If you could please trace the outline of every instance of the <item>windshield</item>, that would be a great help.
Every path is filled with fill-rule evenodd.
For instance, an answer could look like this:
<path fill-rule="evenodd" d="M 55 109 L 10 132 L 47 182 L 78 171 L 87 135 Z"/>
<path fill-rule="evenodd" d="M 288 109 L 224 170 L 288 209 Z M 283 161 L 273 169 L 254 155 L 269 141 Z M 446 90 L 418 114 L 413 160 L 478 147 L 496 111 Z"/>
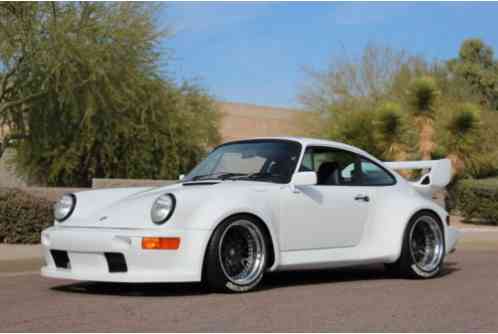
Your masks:
<path fill-rule="evenodd" d="M 243 141 L 225 144 L 220 146 L 211 152 L 208 157 L 192 170 L 184 179 L 184 181 L 191 181 L 211 179 L 246 179 L 279 183 L 288 183 L 295 169 L 301 150 L 301 145 L 297 142 L 282 140 L 252 140 L 250 141 Z"/>

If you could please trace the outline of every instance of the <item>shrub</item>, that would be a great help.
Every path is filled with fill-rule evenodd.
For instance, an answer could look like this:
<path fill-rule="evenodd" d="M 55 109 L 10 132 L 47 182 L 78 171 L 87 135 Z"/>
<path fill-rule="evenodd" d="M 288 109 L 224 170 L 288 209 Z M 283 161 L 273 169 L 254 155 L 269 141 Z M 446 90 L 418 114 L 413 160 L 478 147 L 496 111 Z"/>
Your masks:
<path fill-rule="evenodd" d="M 53 203 L 45 199 L 36 197 L 18 189 L 0 189 L 0 242 L 9 243 L 20 243 L 31 244 L 40 242 L 40 235 L 41 231 L 49 226 L 53 224 L 53 212 L 52 207 Z"/>
<path fill-rule="evenodd" d="M 458 181 L 456 185 L 451 189 L 452 195 L 456 203 L 456 208 L 466 220 L 474 220 L 487 223 L 498 224 L 498 178 L 490 178 L 488 179 L 465 179 Z"/>

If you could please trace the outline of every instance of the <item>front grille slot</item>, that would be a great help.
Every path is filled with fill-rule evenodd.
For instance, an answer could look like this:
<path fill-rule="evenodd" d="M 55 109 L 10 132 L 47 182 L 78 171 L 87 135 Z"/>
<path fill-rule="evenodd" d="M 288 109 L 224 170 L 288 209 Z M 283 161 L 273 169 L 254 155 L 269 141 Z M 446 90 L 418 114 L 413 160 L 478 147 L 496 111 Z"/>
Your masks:
<path fill-rule="evenodd" d="M 67 251 L 57 250 L 52 250 L 50 251 L 54 261 L 57 268 L 61 268 L 68 269 L 70 268 L 70 262 Z"/>
<path fill-rule="evenodd" d="M 104 254 L 107 261 L 108 267 L 110 273 L 125 272 L 127 272 L 127 266 L 125 258 L 123 254 L 119 253 L 110 252 Z"/>

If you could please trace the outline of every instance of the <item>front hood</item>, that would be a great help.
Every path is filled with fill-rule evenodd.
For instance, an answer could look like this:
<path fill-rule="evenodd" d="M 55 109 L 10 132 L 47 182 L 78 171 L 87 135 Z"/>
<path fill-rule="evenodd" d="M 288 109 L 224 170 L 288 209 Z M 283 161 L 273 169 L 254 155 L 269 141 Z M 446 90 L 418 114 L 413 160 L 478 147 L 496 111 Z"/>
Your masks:
<path fill-rule="evenodd" d="M 239 195 L 243 192 L 260 192 L 276 185 L 261 182 L 239 181 L 205 181 L 201 182 L 191 182 L 184 184 L 176 184 L 168 186 L 155 188 L 129 188 L 97 190 L 76 193 L 77 203 L 74 213 L 67 221 L 58 224 L 59 226 L 76 227 L 142 229 L 156 229 L 166 226 L 173 226 L 179 228 L 188 228 L 185 224 L 197 208 L 219 196 L 225 196 L 233 192 Z M 170 219 L 164 225 L 157 225 L 152 222 L 150 216 L 150 212 L 153 202 L 163 193 L 172 193 L 176 198 L 177 202 L 175 211 Z"/>

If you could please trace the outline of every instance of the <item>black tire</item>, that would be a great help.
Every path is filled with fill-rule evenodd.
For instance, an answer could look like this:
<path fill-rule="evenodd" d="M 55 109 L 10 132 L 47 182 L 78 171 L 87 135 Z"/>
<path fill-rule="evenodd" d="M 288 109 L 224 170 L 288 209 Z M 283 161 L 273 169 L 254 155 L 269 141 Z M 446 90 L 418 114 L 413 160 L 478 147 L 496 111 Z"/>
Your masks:
<path fill-rule="evenodd" d="M 445 242 L 443 226 L 439 218 L 431 212 L 423 211 L 413 216 L 406 228 L 403 238 L 403 243 L 400 257 L 395 263 L 385 264 L 387 270 L 393 274 L 400 275 L 405 277 L 423 279 L 431 278 L 435 277 L 441 273 L 443 266 L 445 254 Z M 416 241 L 414 235 L 421 229 L 425 230 L 426 234 L 430 235 L 434 234 L 434 241 L 433 245 L 439 245 L 424 248 L 430 255 L 424 255 L 421 261 L 417 261 L 416 257 L 421 255 L 415 255 L 417 247 Z M 429 262 L 426 266 L 420 263 L 425 261 Z"/>
<path fill-rule="evenodd" d="M 204 281 L 211 290 L 219 292 L 246 292 L 254 289 L 258 286 L 262 279 L 267 265 L 269 251 L 269 244 L 267 236 L 264 230 L 260 227 L 260 222 L 250 216 L 244 215 L 237 215 L 227 219 L 216 228 L 207 247 L 204 264 Z M 248 274 L 247 280 L 237 279 L 230 276 L 230 270 L 225 268 L 231 265 L 230 256 L 236 256 L 230 252 L 240 254 L 246 251 L 249 253 L 254 248 L 257 254 L 254 261 L 254 265 L 255 269 Z M 230 234 L 238 234 L 242 235 L 240 244 L 245 244 L 244 238 L 248 239 L 247 244 L 251 243 L 252 247 L 237 247 L 238 243 L 234 243 L 235 240 L 229 240 Z M 236 246 L 230 249 L 230 245 Z M 243 266 L 242 261 L 238 264 Z M 234 248 L 239 249 L 234 252 Z M 233 263 L 237 263 L 236 259 Z M 247 235 L 243 236 L 245 232 Z"/>

